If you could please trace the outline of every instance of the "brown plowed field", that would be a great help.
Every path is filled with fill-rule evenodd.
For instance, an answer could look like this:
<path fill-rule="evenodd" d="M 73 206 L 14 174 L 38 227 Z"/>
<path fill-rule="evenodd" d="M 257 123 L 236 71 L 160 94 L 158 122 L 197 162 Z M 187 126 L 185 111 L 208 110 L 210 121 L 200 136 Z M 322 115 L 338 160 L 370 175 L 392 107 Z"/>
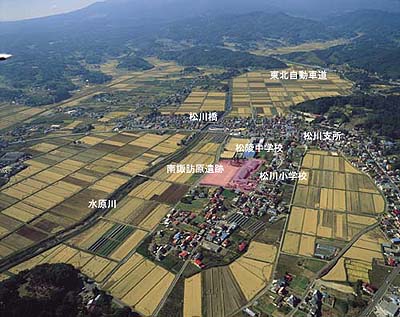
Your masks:
<path fill-rule="evenodd" d="M 202 315 L 209 317 L 223 317 L 229 315 L 246 303 L 245 297 L 228 267 L 220 267 L 207 270 L 202 273 L 203 289 L 203 306 L 205 310 Z"/>

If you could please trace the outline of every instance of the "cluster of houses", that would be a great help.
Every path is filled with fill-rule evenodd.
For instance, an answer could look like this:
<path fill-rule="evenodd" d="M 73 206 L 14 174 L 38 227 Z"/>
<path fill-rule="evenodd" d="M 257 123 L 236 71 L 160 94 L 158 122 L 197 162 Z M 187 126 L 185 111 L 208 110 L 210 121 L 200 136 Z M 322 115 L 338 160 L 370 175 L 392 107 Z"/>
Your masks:
<path fill-rule="evenodd" d="M 396 266 L 400 264 L 400 210 L 395 209 L 390 213 L 386 215 L 381 219 L 380 226 L 381 228 L 391 240 L 390 239 L 390 243 L 386 243 L 382 244 L 383 253 L 385 257 L 387 264 L 391 266 Z"/>
<path fill-rule="evenodd" d="M 258 220 L 267 215 L 270 223 L 272 223 L 279 219 L 280 214 L 288 212 L 287 202 L 283 201 L 283 192 L 279 186 L 270 186 L 261 183 L 252 192 L 245 192 L 238 190 L 234 190 L 235 196 L 232 200 L 232 208 L 234 212 L 229 212 L 225 206 L 223 193 L 224 187 L 218 187 L 210 199 L 210 203 L 205 210 L 205 223 L 200 225 L 202 229 L 206 229 L 207 231 L 203 245 L 207 249 L 217 252 L 220 250 L 220 246 L 226 247 L 230 245 L 229 237 L 239 226 L 249 232 L 254 234 L 265 227 L 265 222 Z M 247 241 L 242 241 L 238 246 L 238 252 L 244 252 L 247 248 Z"/>
<path fill-rule="evenodd" d="M 394 160 L 387 155 L 384 154 L 392 152 L 395 150 L 395 144 L 389 141 L 377 139 L 373 139 L 371 136 L 367 136 L 355 130 L 351 130 L 346 138 L 346 142 L 342 143 L 341 151 L 348 156 L 353 157 L 352 162 L 353 165 L 370 175 L 374 180 L 378 188 L 382 191 L 386 198 L 388 205 L 388 210 L 400 209 L 400 191 L 398 187 L 400 183 L 400 171 L 393 168 L 392 161 Z"/>
<path fill-rule="evenodd" d="M 211 194 L 206 194 L 202 191 L 194 190 L 191 199 L 207 198 L 208 202 L 200 214 L 190 211 L 178 209 L 173 209 L 161 222 L 166 230 L 160 230 L 155 234 L 163 237 L 166 231 L 173 232 L 169 239 L 159 239 L 165 242 L 159 244 L 153 243 L 151 246 L 151 252 L 157 260 L 161 261 L 170 254 L 175 254 L 184 261 L 191 259 L 194 264 L 200 268 L 204 268 L 203 257 L 201 250 L 207 250 L 215 253 L 219 253 L 232 245 L 231 235 L 240 227 L 256 232 L 264 227 L 265 223 L 257 219 L 269 213 L 271 222 L 275 221 L 280 213 L 287 211 L 287 207 L 283 207 L 280 190 L 266 187 L 262 190 L 258 189 L 257 193 L 244 193 L 236 191 L 232 203 L 233 210 L 228 209 L 225 203 L 224 191 L 224 187 L 218 187 Z M 244 253 L 247 249 L 248 245 L 248 241 L 240 241 L 236 243 L 237 252 Z M 246 220 L 255 218 L 253 223 L 245 225 L 245 221 L 241 221 L 243 216 Z M 197 229 L 190 231 L 181 228 L 188 228 L 184 225 L 193 227 Z"/>
<path fill-rule="evenodd" d="M 298 306 L 301 301 L 302 300 L 295 295 L 294 294 L 290 294 L 289 287 L 293 279 L 292 275 L 288 273 L 287 272 L 284 276 L 276 280 L 274 280 L 270 289 L 272 293 L 278 295 L 274 298 L 273 303 L 276 307 L 280 307 L 285 304 L 292 308 L 294 308 Z"/>
<path fill-rule="evenodd" d="M 185 261 L 191 257 L 193 259 L 198 261 L 193 262 L 199 267 L 204 268 L 201 262 L 202 256 L 201 252 L 194 253 L 201 240 L 202 236 L 198 234 L 191 232 L 182 230 L 178 230 L 173 233 L 168 242 L 160 244 L 155 243 L 151 244 L 151 252 L 154 256 L 157 261 L 163 261 L 169 254 L 173 254 L 177 253 L 179 258 Z M 161 236 L 165 235 L 164 231 L 161 230 L 156 233 L 156 235 Z"/>
<path fill-rule="evenodd" d="M 335 306 L 336 298 L 330 294 L 326 291 L 326 287 L 322 286 L 319 288 L 313 289 L 306 295 L 305 299 L 299 306 L 300 310 L 307 313 L 307 316 L 314 317 L 318 317 L 323 315 L 322 310 L 323 304 L 327 307 L 333 308 Z"/>
<path fill-rule="evenodd" d="M 299 130 L 300 126 L 300 121 L 297 115 L 292 114 L 285 117 L 261 118 L 250 119 L 248 118 L 224 118 L 219 127 L 219 128 L 230 132 L 236 136 L 241 136 L 245 138 L 259 137 L 264 139 L 265 142 L 280 143 L 285 140 L 289 140 L 293 141 L 300 140 Z"/>
<path fill-rule="evenodd" d="M 376 306 L 374 311 L 374 315 L 378 317 L 395 317 L 400 315 L 400 291 L 399 287 L 391 286 L 390 286 L 383 297 Z"/>
<path fill-rule="evenodd" d="M 206 126 L 207 122 L 198 120 L 198 121 L 191 120 L 190 115 L 188 114 L 177 115 L 167 114 L 162 114 L 142 116 L 136 114 L 132 114 L 127 117 L 122 119 L 117 120 L 114 130 L 118 130 L 141 129 L 149 129 L 153 130 L 164 129 L 172 129 L 195 130 L 201 129 Z"/>
<path fill-rule="evenodd" d="M 392 168 L 391 160 L 384 153 L 390 153 L 394 148 L 395 144 L 389 141 L 372 139 L 370 136 L 361 135 L 358 131 L 352 130 L 348 136 L 346 144 L 342 148 L 345 153 L 350 156 L 355 157 L 352 161 L 353 165 L 370 175 L 374 180 L 377 186 L 385 196 L 387 204 L 387 213 L 381 218 L 380 227 L 388 238 L 391 239 L 391 243 L 386 243 L 381 246 L 388 265 L 395 266 L 400 265 L 400 191 L 398 185 L 400 181 L 400 171 Z"/>
<path fill-rule="evenodd" d="M 181 260 L 185 261 L 191 259 L 196 266 L 202 269 L 206 267 L 202 261 L 204 256 L 197 246 L 201 245 L 205 249 L 217 253 L 223 249 L 229 247 L 231 243 L 229 239 L 232 234 L 237 228 L 237 224 L 229 222 L 224 218 L 224 214 L 227 210 L 224 204 L 223 188 L 218 188 L 208 197 L 209 202 L 202 212 L 202 216 L 198 218 L 198 214 L 189 211 L 173 209 L 161 222 L 167 230 L 173 230 L 174 232 L 166 243 L 160 244 L 153 243 L 150 250 L 157 260 L 161 261 L 169 254 L 175 253 Z M 181 224 L 190 225 L 197 228 L 197 233 L 185 230 L 181 230 Z M 247 247 L 247 242 L 241 242 L 238 248 L 239 252 L 244 252 Z M 156 235 L 162 236 L 166 233 L 161 229 Z"/>
<path fill-rule="evenodd" d="M 269 187 L 260 185 L 254 192 L 246 193 L 241 193 L 237 197 L 233 199 L 233 205 L 240 209 L 239 212 L 245 216 L 249 217 L 254 216 L 260 218 L 266 215 L 270 216 L 269 217 L 269 222 L 272 223 L 277 220 L 279 215 L 287 212 L 288 210 L 286 203 L 282 199 L 282 192 L 276 187 Z"/>
<path fill-rule="evenodd" d="M 147 116 L 143 116 L 132 114 L 124 118 L 116 120 L 115 129 L 121 130 L 138 129 L 183 129 L 194 130 L 203 128 L 208 123 L 203 121 L 196 121 L 190 120 L 190 115 L 165 115 L 158 111 L 165 107 L 171 107 L 176 106 L 177 109 L 189 95 L 194 88 L 199 89 L 208 90 L 212 89 L 218 91 L 227 91 L 228 89 L 227 84 L 221 84 L 221 81 L 231 78 L 240 74 L 241 72 L 233 69 L 222 73 L 206 75 L 200 74 L 189 81 L 187 85 L 168 96 L 150 103 L 147 98 L 145 98 L 134 105 L 139 109 L 145 107 L 155 110 L 152 114 Z"/>
<path fill-rule="evenodd" d="M 100 291 L 97 287 L 95 282 L 89 278 L 85 276 L 82 276 L 83 280 L 83 286 L 79 295 L 81 296 L 83 305 L 84 305 L 88 313 L 92 314 L 96 313 L 96 309 L 98 305 L 101 306 L 102 304 L 102 298 L 103 296 L 107 296 L 104 292 L 100 292 Z"/>
<path fill-rule="evenodd" d="M 0 186 L 6 184 L 12 176 L 16 174 L 27 167 L 23 162 L 31 158 L 31 155 L 23 152 L 7 152 L 0 157 Z"/>
<path fill-rule="evenodd" d="M 304 300 L 308 313 L 309 316 L 322 316 L 323 295 L 323 294 L 320 290 L 315 289 L 306 296 L 305 301 Z"/>

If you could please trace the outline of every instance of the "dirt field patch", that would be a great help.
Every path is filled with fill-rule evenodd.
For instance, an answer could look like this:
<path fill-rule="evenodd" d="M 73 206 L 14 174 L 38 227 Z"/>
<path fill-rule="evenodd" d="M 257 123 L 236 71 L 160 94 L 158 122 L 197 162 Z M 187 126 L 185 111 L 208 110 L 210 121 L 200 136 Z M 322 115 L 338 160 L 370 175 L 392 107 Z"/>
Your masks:
<path fill-rule="evenodd" d="M 246 303 L 246 300 L 241 288 L 236 281 L 232 273 L 228 267 L 220 267 L 216 268 L 212 268 L 202 272 L 202 283 L 203 287 L 202 296 L 203 308 L 204 306 L 203 316 L 222 317 L 228 315 L 236 310 Z"/>

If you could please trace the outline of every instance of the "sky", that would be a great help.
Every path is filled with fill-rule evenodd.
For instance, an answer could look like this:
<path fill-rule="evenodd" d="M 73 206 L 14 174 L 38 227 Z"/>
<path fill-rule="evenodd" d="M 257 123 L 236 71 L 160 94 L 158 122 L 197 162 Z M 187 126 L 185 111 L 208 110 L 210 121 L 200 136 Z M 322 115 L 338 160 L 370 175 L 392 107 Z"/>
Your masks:
<path fill-rule="evenodd" d="M 314 11 L 317 19 L 319 14 L 326 13 L 331 14 L 340 11 L 352 10 L 364 8 L 373 8 L 399 12 L 400 10 L 400 0 L 251 0 L 257 2 L 261 2 L 274 5 L 289 13 L 300 14 L 305 10 Z M 87 6 L 96 2 L 106 1 L 104 0 L 0 0 L 0 21 L 9 21 L 26 19 L 52 15 L 73 11 Z M 161 1 L 147 0 L 136 0 L 139 4 L 142 1 L 149 2 L 153 1 L 157 3 Z M 115 2 L 134 1 L 134 0 L 113 0 Z M 196 0 L 187 0 L 189 3 Z M 166 2 L 172 0 L 162 0 Z M 220 0 L 213 0 L 217 2 Z"/>
<path fill-rule="evenodd" d="M 63 13 L 76 10 L 84 7 L 96 2 L 99 2 L 99 0 L 0 0 L 0 21 L 9 21 L 26 19 L 39 17 Z"/>

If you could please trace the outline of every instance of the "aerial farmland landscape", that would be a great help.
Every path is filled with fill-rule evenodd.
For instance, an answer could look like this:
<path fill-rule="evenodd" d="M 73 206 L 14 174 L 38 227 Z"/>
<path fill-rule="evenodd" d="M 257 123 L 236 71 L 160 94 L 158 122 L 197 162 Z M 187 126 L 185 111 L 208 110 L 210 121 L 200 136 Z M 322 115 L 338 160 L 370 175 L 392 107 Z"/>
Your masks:
<path fill-rule="evenodd" d="M 0 317 L 135 317 L 267 317 L 344 316 L 383 317 L 400 315 L 400 37 L 400 2 L 393 0 L 370 1 L 342 0 L 216 0 L 110 0 L 42 1 L 1 0 L 0 13 Z"/>

